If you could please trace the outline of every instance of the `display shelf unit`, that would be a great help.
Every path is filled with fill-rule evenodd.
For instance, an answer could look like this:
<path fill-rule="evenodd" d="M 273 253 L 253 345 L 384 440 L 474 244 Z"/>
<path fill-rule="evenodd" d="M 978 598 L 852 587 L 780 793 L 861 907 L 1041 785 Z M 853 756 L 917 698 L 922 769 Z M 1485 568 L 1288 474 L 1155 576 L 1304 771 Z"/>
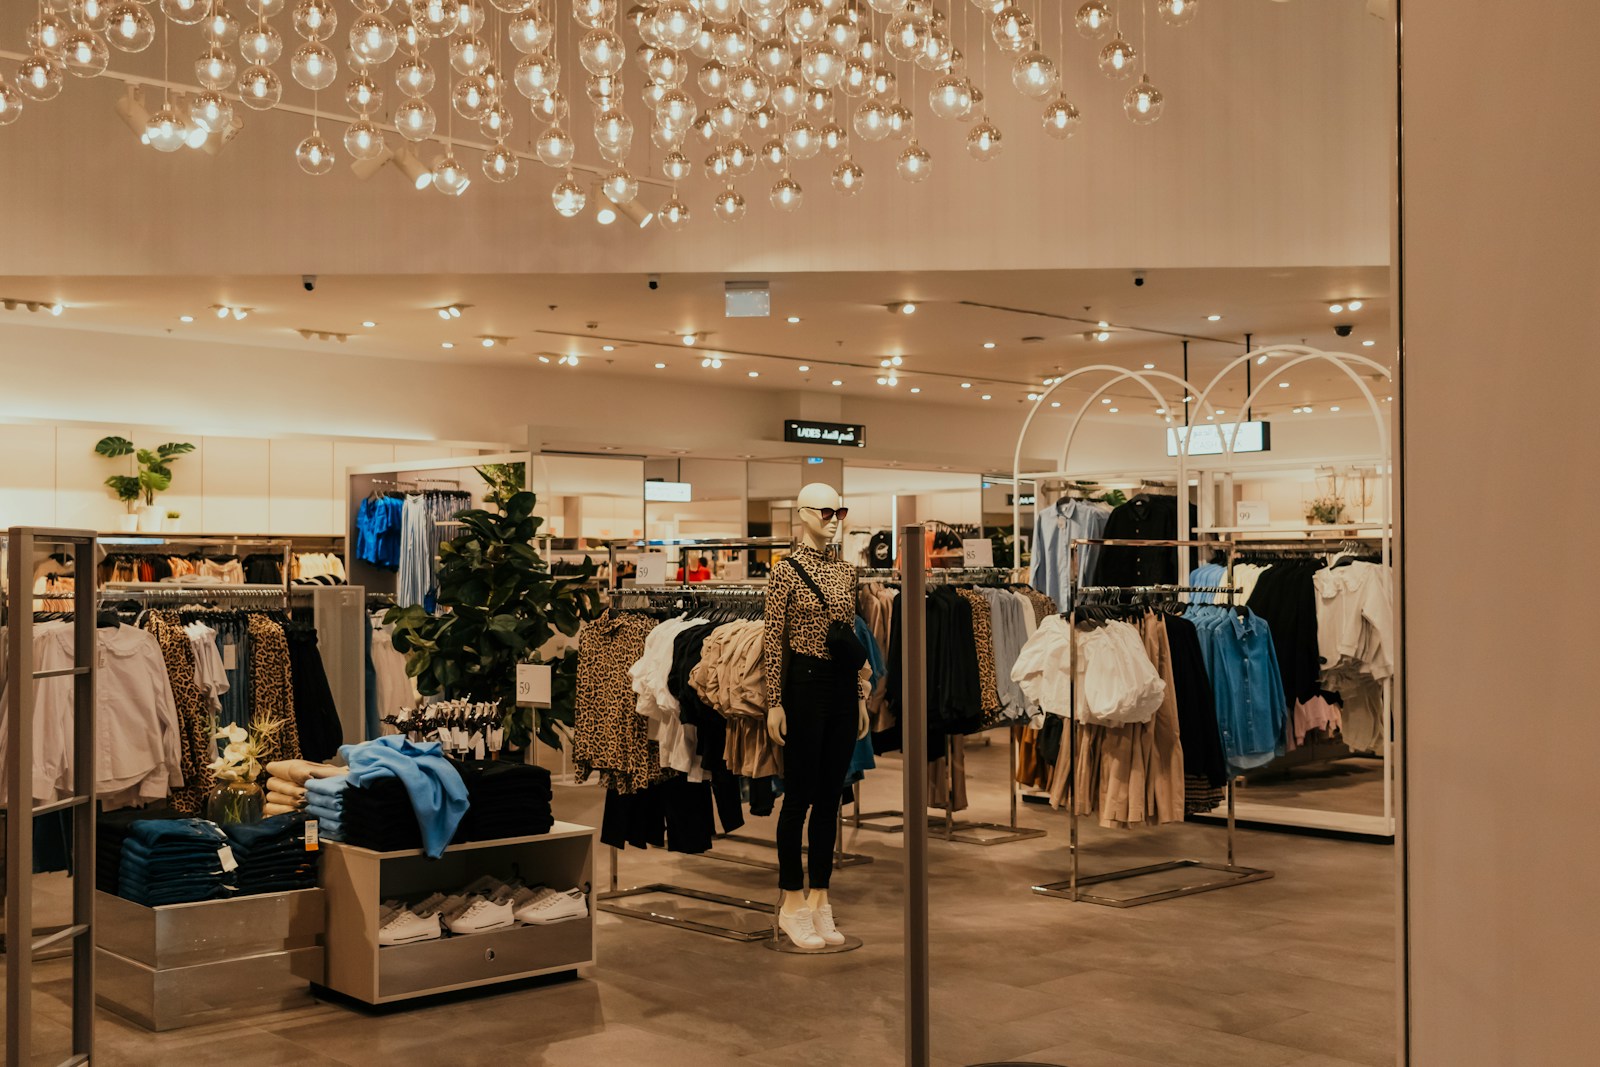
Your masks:
<path fill-rule="evenodd" d="M 323 842 L 322 884 L 329 905 L 324 988 L 368 1004 L 376 1005 L 566 972 L 595 961 L 593 865 L 597 831 L 590 827 L 557 821 L 548 834 L 450 845 L 439 859 L 430 859 L 420 850 L 381 852 L 338 842 Z M 378 946 L 379 912 L 384 899 L 416 900 L 435 892 L 452 893 L 484 875 L 561 888 L 581 886 L 588 897 L 589 913 L 586 918 L 542 926 L 518 926 L 496 931 L 388 947 Z"/>

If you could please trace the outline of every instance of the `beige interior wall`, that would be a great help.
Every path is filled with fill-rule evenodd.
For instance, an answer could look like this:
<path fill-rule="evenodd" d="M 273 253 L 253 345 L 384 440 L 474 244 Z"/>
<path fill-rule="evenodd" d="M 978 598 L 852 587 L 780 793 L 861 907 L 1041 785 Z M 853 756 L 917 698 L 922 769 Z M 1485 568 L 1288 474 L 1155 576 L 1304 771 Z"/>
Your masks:
<path fill-rule="evenodd" d="M 1600 833 L 1596 827 L 1600 716 L 1592 705 L 1600 626 L 1591 601 L 1600 531 L 1592 399 L 1600 393 L 1600 322 L 1593 307 L 1600 290 L 1599 138 L 1594 134 L 1600 87 L 1593 75 L 1592 43 L 1600 34 L 1600 8 L 1573 0 L 1523 0 L 1509 25 L 1490 7 L 1443 0 L 1404 0 L 1403 209 L 1405 556 L 1409 941 L 1412 1063 L 1417 1067 L 1552 1067 L 1594 1062 L 1600 1042 L 1593 963 L 1600 954 Z"/>

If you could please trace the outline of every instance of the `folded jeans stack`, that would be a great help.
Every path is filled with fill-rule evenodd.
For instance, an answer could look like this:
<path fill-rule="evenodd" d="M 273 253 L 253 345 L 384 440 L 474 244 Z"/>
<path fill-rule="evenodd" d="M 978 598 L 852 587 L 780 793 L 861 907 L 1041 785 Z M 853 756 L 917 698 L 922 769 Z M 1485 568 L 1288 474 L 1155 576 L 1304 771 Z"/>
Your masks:
<path fill-rule="evenodd" d="M 540 767 L 506 761 L 453 761 L 466 786 L 469 804 L 455 837 L 455 841 L 477 841 L 546 834 L 554 824 L 550 772 Z"/>
<path fill-rule="evenodd" d="M 389 735 L 355 745 L 344 745 L 339 751 L 349 768 L 352 787 L 346 797 L 346 839 L 356 844 L 356 834 L 365 835 L 367 818 L 374 814 L 362 798 L 382 798 L 382 810 L 377 813 L 386 830 L 405 820 L 396 816 L 400 806 L 388 799 L 394 795 L 392 785 L 397 782 L 426 856 L 441 857 L 469 806 L 467 792 L 459 771 L 444 757 L 439 742 L 416 743 L 401 735 Z"/>
<path fill-rule="evenodd" d="M 163 803 L 144 808 L 126 808 L 100 814 L 97 820 L 96 843 L 96 875 L 97 889 L 118 896 L 123 843 L 129 836 L 131 824 L 137 821 L 179 819 L 185 818 L 185 814 Z"/>
<path fill-rule="evenodd" d="M 344 823 L 345 811 L 345 797 L 349 790 L 349 777 L 340 775 L 336 777 L 312 778 L 306 782 L 306 804 L 304 812 L 308 817 L 317 820 L 319 836 L 338 841 L 346 840 Z"/>
<path fill-rule="evenodd" d="M 236 875 L 238 891 L 241 895 L 315 888 L 318 883 L 317 852 L 307 852 L 305 841 L 305 825 L 309 817 L 302 813 L 290 813 L 267 818 L 258 823 L 230 826 L 225 831 L 233 846 L 234 853 L 239 865 Z"/>
<path fill-rule="evenodd" d="M 119 872 L 119 896 L 150 907 L 215 899 L 232 895 L 236 882 L 233 870 L 227 870 L 219 851 L 230 844 L 228 837 L 216 824 L 201 819 L 175 819 L 167 820 L 143 820 L 132 823 L 122 849 Z"/>

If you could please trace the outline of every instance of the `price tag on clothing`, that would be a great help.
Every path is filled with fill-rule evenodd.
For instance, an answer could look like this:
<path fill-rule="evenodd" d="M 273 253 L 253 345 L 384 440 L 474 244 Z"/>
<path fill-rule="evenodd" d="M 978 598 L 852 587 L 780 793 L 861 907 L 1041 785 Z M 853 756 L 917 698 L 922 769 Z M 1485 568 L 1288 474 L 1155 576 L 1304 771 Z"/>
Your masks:
<path fill-rule="evenodd" d="M 1239 526 L 1266 526 L 1270 523 L 1269 506 L 1266 500 L 1240 500 L 1236 504 L 1235 524 Z"/>
<path fill-rule="evenodd" d="M 551 667 L 547 664 L 524 664 L 517 664 L 517 705 L 522 706 L 533 706 L 548 707 L 551 702 Z"/>
<path fill-rule="evenodd" d="M 234 642 L 226 642 L 222 644 L 222 659 L 224 670 L 231 671 L 238 669 L 237 646 Z"/>
<path fill-rule="evenodd" d="M 962 539 L 963 563 L 965 567 L 994 567 L 993 543 L 988 538 Z"/>
<path fill-rule="evenodd" d="M 675 569 L 667 554 L 663 552 L 648 552 L 641 555 L 638 560 L 635 581 L 637 585 L 656 585 L 665 584 L 674 580 Z"/>
<path fill-rule="evenodd" d="M 224 872 L 230 872 L 236 869 L 239 865 L 235 857 L 231 846 L 222 846 L 218 851 L 218 858 Z"/>
<path fill-rule="evenodd" d="M 309 852 L 319 851 L 319 832 L 317 820 L 313 819 L 307 821 L 304 825 L 304 836 L 305 850 Z"/>

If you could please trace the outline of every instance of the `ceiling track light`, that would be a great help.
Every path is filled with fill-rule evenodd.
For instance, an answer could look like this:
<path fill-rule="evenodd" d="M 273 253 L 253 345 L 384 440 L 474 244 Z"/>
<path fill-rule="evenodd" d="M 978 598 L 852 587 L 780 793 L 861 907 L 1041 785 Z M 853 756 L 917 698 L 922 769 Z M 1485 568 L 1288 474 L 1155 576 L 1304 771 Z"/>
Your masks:
<path fill-rule="evenodd" d="M 436 313 L 440 319 L 448 321 L 454 319 L 458 319 L 462 317 L 464 311 L 472 306 L 463 304 L 450 304 L 435 309 Z"/>
<path fill-rule="evenodd" d="M 917 304 L 909 301 L 890 302 L 886 307 L 892 313 L 908 315 L 914 314 L 917 310 Z"/>
<path fill-rule="evenodd" d="M 0 304 L 6 311 L 13 311 L 21 309 L 31 313 L 45 312 L 58 318 L 65 310 L 65 305 L 57 301 L 50 302 L 18 299 L 14 298 L 2 298 Z"/>
<path fill-rule="evenodd" d="M 231 317 L 236 321 L 243 320 L 254 310 L 253 308 L 227 305 L 213 305 L 209 308 L 219 320 L 225 320 Z"/>
<path fill-rule="evenodd" d="M 402 146 L 398 152 L 392 152 L 389 160 L 405 177 L 417 191 L 427 190 L 433 183 L 431 168 L 418 157 L 409 146 Z"/>
<path fill-rule="evenodd" d="M 480 335 L 478 339 L 482 347 L 487 348 L 492 348 L 498 345 L 507 344 L 513 339 L 509 337 L 490 335 Z"/>

